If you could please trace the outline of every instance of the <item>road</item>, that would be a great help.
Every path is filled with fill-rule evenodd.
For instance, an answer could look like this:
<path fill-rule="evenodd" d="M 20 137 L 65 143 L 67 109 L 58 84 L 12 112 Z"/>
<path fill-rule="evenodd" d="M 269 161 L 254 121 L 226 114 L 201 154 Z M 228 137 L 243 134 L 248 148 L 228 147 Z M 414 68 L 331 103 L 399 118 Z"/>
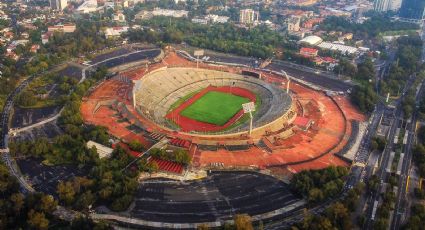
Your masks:
<path fill-rule="evenodd" d="M 1 124 L 0 143 L 1 157 L 4 162 L 9 169 L 9 171 L 12 175 L 16 177 L 21 186 L 22 193 L 33 192 L 34 190 L 26 181 L 20 173 L 20 172 L 13 160 L 11 158 L 8 147 L 8 142 L 9 134 L 8 136 L 9 126 L 9 116 L 14 104 L 14 99 L 34 78 L 35 80 L 36 75 L 32 75 L 21 83 L 12 93 L 8 95 L 1 115 L 1 119 L 0 124 Z"/>
<path fill-rule="evenodd" d="M 373 209 L 375 201 L 380 202 L 381 193 L 390 175 L 386 169 L 390 156 L 390 152 L 394 151 L 394 136 L 396 135 L 396 131 L 399 126 L 403 116 L 401 105 L 402 101 L 413 84 L 415 79 L 414 75 L 409 77 L 403 90 L 400 98 L 395 101 L 395 108 L 393 114 L 393 120 L 389 132 L 386 145 L 384 150 L 381 155 L 380 159 L 380 163 L 377 170 L 376 174 L 380 182 L 377 191 L 371 193 L 366 196 L 367 208 L 365 212 L 366 221 L 363 227 L 365 229 L 373 229 L 373 226 L 375 219 L 374 217 L 377 211 Z M 388 110 L 389 108 L 385 108 Z"/>
<path fill-rule="evenodd" d="M 411 120 L 406 129 L 409 134 L 405 148 L 405 154 L 398 186 L 398 192 L 396 200 L 394 215 L 392 223 L 390 228 L 395 230 L 400 229 L 401 224 L 404 217 L 406 217 L 405 213 L 408 211 L 408 200 L 407 193 L 408 179 L 410 171 L 411 166 L 412 154 L 412 148 L 415 137 L 414 132 L 415 134 L 416 123 L 418 119 L 418 110 L 415 110 L 412 115 Z M 416 96 L 416 102 L 421 101 L 424 95 L 425 85 L 422 81 L 422 85 Z"/>

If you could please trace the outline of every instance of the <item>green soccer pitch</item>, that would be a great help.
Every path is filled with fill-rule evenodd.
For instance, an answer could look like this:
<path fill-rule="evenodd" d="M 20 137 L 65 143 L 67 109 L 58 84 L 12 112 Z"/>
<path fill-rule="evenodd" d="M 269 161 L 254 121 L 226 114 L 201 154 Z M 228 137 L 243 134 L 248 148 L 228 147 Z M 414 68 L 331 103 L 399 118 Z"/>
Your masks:
<path fill-rule="evenodd" d="M 242 104 L 251 101 L 247 98 L 225 93 L 214 91 L 210 91 L 204 95 L 192 104 L 185 109 L 180 113 L 181 115 L 191 119 L 203 122 L 217 125 L 222 126 L 238 112 L 242 109 Z"/>

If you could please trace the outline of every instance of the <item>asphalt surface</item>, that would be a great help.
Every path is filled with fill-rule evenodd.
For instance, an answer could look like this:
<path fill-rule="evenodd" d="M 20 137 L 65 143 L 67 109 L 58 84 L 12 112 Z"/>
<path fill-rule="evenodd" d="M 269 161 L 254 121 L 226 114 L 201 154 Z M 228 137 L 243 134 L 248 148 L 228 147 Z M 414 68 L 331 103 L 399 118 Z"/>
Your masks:
<path fill-rule="evenodd" d="M 57 184 L 61 181 L 66 181 L 71 179 L 77 176 L 85 176 L 89 172 L 89 168 L 83 168 L 81 169 L 74 165 L 47 166 L 43 164 L 41 159 L 31 158 L 25 158 L 27 159 L 18 160 L 17 163 L 22 173 L 27 179 L 33 188 L 38 191 L 56 196 Z"/>
<path fill-rule="evenodd" d="M 403 116 L 401 107 L 401 103 L 410 88 L 411 88 L 415 78 L 412 76 L 410 76 L 402 92 L 401 96 L 395 103 L 395 108 L 393 117 L 393 121 L 390 128 L 387 140 L 387 144 L 381 156 L 380 160 L 380 164 L 376 174 L 381 182 L 378 187 L 377 191 L 369 194 L 366 198 L 368 205 L 366 211 L 366 221 L 363 227 L 365 229 L 373 229 L 374 223 L 376 218 L 373 208 L 375 201 L 381 202 L 381 192 L 386 184 L 390 176 L 386 169 L 390 156 L 390 152 L 393 151 L 395 146 L 393 141 L 396 134 L 396 130 L 400 127 L 401 120 Z"/>
<path fill-rule="evenodd" d="M 147 50 L 143 50 L 137 51 L 130 53 L 125 53 L 119 56 L 115 56 L 104 59 L 107 57 L 97 60 L 99 61 L 90 63 L 91 66 L 95 66 L 97 67 L 104 66 L 108 68 L 112 68 L 121 65 L 142 60 L 147 59 L 151 60 L 157 56 L 161 53 L 161 49 L 151 49 Z"/>
<path fill-rule="evenodd" d="M 337 91 L 346 92 L 354 86 L 347 82 L 341 80 L 328 77 L 308 71 L 304 71 L 294 67 L 280 62 L 273 62 L 266 67 L 269 69 L 280 72 L 282 70 L 292 77 L 306 81 L 319 86 L 330 90 Z"/>
<path fill-rule="evenodd" d="M 231 219 L 236 213 L 247 213 L 250 215 L 256 215 L 272 211 L 292 204 L 300 200 L 300 198 L 291 193 L 286 184 L 272 177 L 252 172 L 212 172 L 206 179 L 188 182 L 181 182 L 155 179 L 146 181 L 142 183 L 136 197 L 136 204 L 134 208 L 131 212 L 130 216 L 151 221 L 162 221 L 172 223 L 185 223 L 208 222 L 227 219 Z"/>
<path fill-rule="evenodd" d="M 397 195 L 393 220 L 390 229 L 395 229 L 393 230 L 399 229 L 402 223 L 402 219 L 407 211 L 408 207 L 407 191 L 406 186 L 407 188 L 408 178 L 410 171 L 412 156 L 412 149 L 413 143 L 415 138 L 413 134 L 415 133 L 416 124 L 418 117 L 418 112 L 416 109 L 412 115 L 411 121 L 406 130 L 409 134 L 406 145 L 404 146 L 404 150 L 405 154 L 398 186 L 399 190 Z M 416 97 L 416 102 L 420 102 L 422 100 L 425 89 L 425 85 L 422 81 L 422 85 Z"/>

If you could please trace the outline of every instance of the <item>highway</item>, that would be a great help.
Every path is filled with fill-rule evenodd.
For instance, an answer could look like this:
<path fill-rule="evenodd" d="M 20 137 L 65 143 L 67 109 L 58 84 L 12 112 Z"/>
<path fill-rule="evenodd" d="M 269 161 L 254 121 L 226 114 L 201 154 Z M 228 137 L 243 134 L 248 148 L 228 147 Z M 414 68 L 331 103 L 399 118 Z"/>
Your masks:
<path fill-rule="evenodd" d="M 11 174 L 16 177 L 21 186 L 22 193 L 34 192 L 34 190 L 27 182 L 20 173 L 20 172 L 17 166 L 11 158 L 8 147 L 8 142 L 9 134 L 8 136 L 9 126 L 9 116 L 14 104 L 14 99 L 34 78 L 35 80 L 36 75 L 32 75 L 25 80 L 10 94 L 8 96 L 6 100 L 5 105 L 1 114 L 0 122 L 1 126 L 0 141 L 0 147 L 2 159 L 7 167 L 8 167 Z"/>
<path fill-rule="evenodd" d="M 377 191 L 371 193 L 366 196 L 366 202 L 368 205 L 366 211 L 366 221 L 363 227 L 365 229 L 373 229 L 373 225 L 375 220 L 376 208 L 374 211 L 374 203 L 378 202 L 379 205 L 381 193 L 389 177 L 389 174 L 386 169 L 390 156 L 390 152 L 394 151 L 394 143 L 393 141 L 396 134 L 397 127 L 398 129 L 403 116 L 401 105 L 402 101 L 407 94 L 408 90 L 412 87 L 415 79 L 415 75 L 411 75 L 402 91 L 401 97 L 395 102 L 395 109 L 393 113 L 391 126 L 389 132 L 387 139 L 387 143 L 384 150 L 381 155 L 379 162 L 380 162 L 376 174 L 380 181 Z M 391 108 L 386 108 L 387 110 Z M 368 177 L 365 178 L 368 179 Z"/>
<path fill-rule="evenodd" d="M 407 193 L 408 179 L 410 171 L 411 164 L 412 158 L 412 148 L 415 137 L 414 133 L 415 133 L 416 124 L 418 117 L 418 110 L 415 109 L 412 115 L 411 120 L 406 129 L 409 134 L 404 150 L 405 150 L 404 160 L 402 166 L 401 174 L 399 180 L 398 189 L 393 220 L 390 228 L 395 230 L 400 229 L 401 224 L 404 217 L 406 217 L 405 214 L 408 210 L 408 200 Z M 416 102 L 420 102 L 424 95 L 425 85 L 423 81 L 421 87 L 416 96 Z"/>

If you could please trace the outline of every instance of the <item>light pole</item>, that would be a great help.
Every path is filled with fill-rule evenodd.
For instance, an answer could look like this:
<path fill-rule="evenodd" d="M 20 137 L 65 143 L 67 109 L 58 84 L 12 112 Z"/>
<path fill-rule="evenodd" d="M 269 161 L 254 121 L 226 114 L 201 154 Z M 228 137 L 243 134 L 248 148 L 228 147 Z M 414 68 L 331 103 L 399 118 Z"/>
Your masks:
<path fill-rule="evenodd" d="M 286 71 L 282 70 L 281 71 L 285 76 L 287 81 L 286 92 L 287 93 L 289 94 L 290 81 L 291 81 L 289 76 L 287 75 Z"/>

